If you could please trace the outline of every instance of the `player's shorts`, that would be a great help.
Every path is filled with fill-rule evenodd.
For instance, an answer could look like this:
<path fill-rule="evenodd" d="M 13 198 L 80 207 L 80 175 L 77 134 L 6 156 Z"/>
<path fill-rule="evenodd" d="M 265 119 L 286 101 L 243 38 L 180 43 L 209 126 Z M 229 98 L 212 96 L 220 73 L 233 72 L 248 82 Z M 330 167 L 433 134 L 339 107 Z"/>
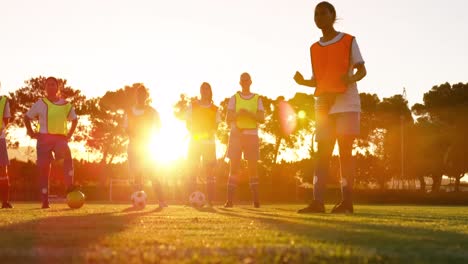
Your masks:
<path fill-rule="evenodd" d="M 191 161 L 197 161 L 202 160 L 204 165 L 214 165 L 216 161 L 216 148 L 215 141 L 213 140 L 191 140 L 189 145 L 188 158 Z"/>
<path fill-rule="evenodd" d="M 54 159 L 56 160 L 67 159 L 71 159 L 71 152 L 69 147 L 67 138 L 62 135 L 40 134 L 38 135 L 36 148 L 37 152 L 37 164 L 40 166 L 48 166 Z"/>
<path fill-rule="evenodd" d="M 227 157 L 232 160 L 240 160 L 242 157 L 242 153 L 245 160 L 259 160 L 259 139 L 258 135 L 254 134 L 246 134 L 239 132 L 233 132 L 231 131 L 229 139 Z"/>
<path fill-rule="evenodd" d="M 330 107 L 335 102 L 333 97 L 328 98 L 320 98 L 321 102 L 320 105 L 316 105 L 315 109 L 316 127 L 316 141 L 328 139 L 335 139 L 340 136 L 353 136 L 357 137 L 360 133 L 360 112 L 345 112 L 329 114 Z"/>

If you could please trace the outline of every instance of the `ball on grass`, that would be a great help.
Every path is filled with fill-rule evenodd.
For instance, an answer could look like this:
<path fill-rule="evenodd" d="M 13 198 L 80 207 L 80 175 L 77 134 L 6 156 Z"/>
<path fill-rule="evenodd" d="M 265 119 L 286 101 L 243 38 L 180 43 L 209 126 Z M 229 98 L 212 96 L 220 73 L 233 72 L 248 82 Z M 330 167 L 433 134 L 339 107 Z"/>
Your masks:
<path fill-rule="evenodd" d="M 84 204 L 86 197 L 81 191 L 73 191 L 67 194 L 67 203 L 70 208 L 75 209 L 81 208 Z"/>

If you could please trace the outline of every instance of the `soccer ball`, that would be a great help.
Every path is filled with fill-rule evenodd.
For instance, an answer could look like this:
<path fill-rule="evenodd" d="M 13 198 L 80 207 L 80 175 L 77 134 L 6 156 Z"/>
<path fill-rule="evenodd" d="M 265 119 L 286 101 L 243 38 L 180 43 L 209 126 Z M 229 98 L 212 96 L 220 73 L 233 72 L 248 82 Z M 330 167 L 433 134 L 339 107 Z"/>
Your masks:
<path fill-rule="evenodd" d="M 137 208 L 142 209 L 146 206 L 147 198 L 147 196 L 145 192 L 143 191 L 137 191 L 132 194 L 131 199 L 133 206 Z"/>
<path fill-rule="evenodd" d="M 203 207 L 205 204 L 205 195 L 201 192 L 198 191 L 194 192 L 190 195 L 189 200 L 190 204 L 195 207 Z"/>
<path fill-rule="evenodd" d="M 75 209 L 81 208 L 84 204 L 86 196 L 81 192 L 79 191 L 73 191 L 67 194 L 67 203 L 70 208 Z"/>

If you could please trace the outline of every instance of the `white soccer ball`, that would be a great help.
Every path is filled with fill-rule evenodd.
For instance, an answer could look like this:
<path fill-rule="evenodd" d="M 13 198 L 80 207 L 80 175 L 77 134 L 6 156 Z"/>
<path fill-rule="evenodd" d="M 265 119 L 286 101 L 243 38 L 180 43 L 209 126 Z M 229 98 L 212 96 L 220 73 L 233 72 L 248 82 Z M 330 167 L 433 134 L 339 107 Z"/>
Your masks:
<path fill-rule="evenodd" d="M 137 191 L 132 194 L 131 199 L 132 203 L 134 207 L 142 209 L 146 206 L 147 200 L 147 194 L 143 191 Z"/>
<path fill-rule="evenodd" d="M 201 192 L 198 191 L 194 192 L 190 195 L 189 200 L 190 204 L 195 207 L 202 207 L 204 206 L 206 201 L 205 200 L 205 195 Z"/>

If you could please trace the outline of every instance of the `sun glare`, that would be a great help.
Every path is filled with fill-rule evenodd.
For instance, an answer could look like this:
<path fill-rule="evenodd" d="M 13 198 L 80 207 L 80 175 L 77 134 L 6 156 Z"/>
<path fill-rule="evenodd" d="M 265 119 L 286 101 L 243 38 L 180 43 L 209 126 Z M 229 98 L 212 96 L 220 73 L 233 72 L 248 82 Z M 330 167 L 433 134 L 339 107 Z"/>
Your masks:
<path fill-rule="evenodd" d="M 178 120 L 172 116 L 171 112 L 168 116 L 165 112 L 161 113 L 162 125 L 161 130 L 156 134 L 154 136 L 149 144 L 150 152 L 152 157 L 154 161 L 159 163 L 166 164 L 185 157 L 187 152 L 189 139 L 187 130 L 186 129 L 184 123 Z"/>

